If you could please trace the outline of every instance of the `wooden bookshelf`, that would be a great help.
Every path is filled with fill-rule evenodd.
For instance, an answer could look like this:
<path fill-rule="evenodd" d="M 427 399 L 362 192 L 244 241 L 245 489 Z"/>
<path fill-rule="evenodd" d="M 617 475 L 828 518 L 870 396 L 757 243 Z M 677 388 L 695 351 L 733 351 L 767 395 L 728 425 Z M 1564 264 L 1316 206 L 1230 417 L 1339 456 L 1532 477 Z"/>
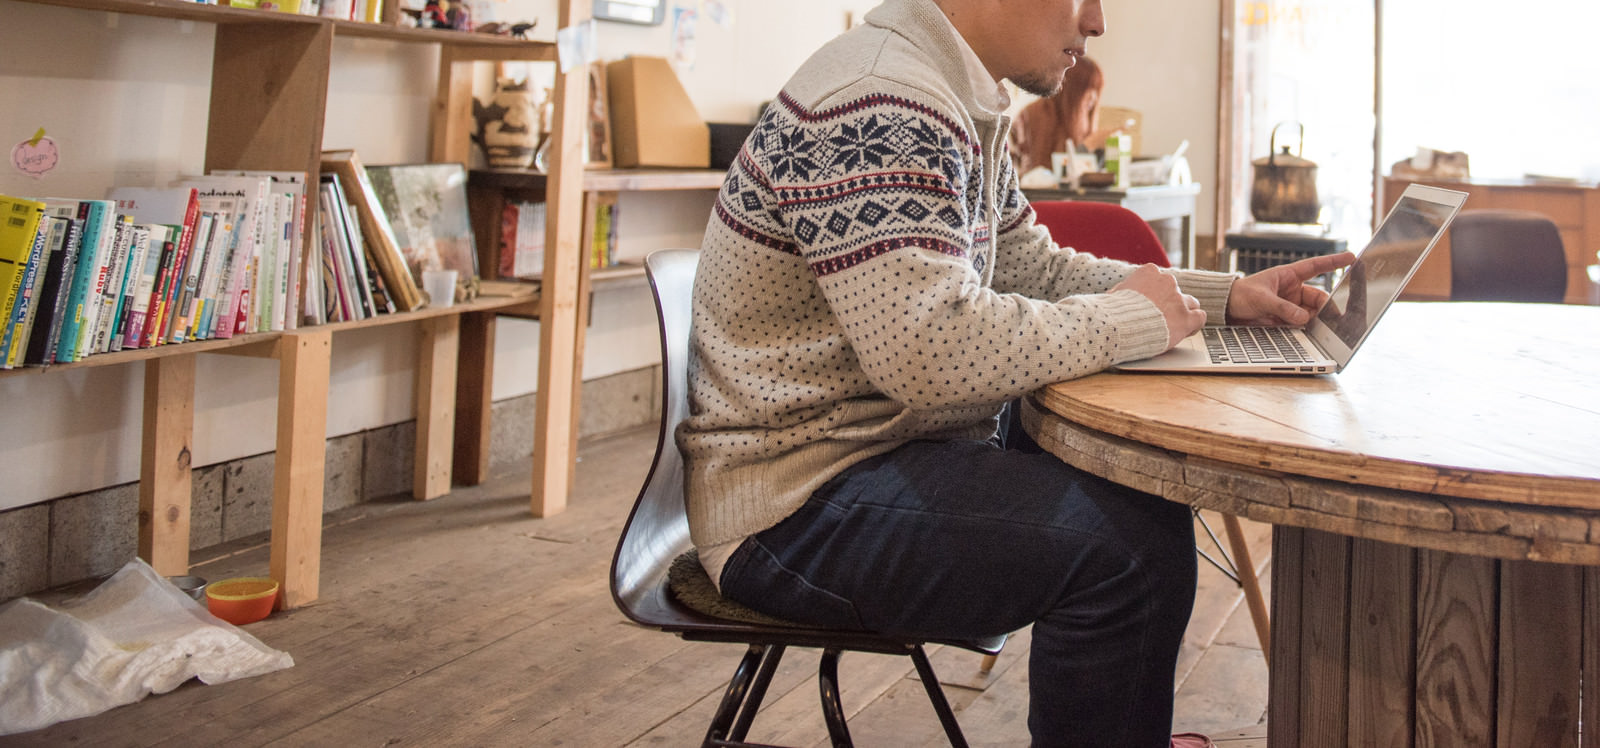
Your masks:
<path fill-rule="evenodd" d="M 469 482 L 482 481 L 487 465 L 487 418 L 495 316 L 502 313 L 542 318 L 547 339 L 541 342 L 540 398 L 570 401 L 574 386 L 579 282 L 577 238 L 581 228 L 581 130 L 588 79 L 582 72 L 557 75 L 557 125 L 553 134 L 551 200 L 546 278 L 537 294 L 478 298 L 466 303 L 293 330 L 98 355 L 60 366 L 0 372 L 0 376 L 46 375 L 61 370 L 138 363 L 145 365 L 140 490 L 139 552 L 160 574 L 175 575 L 188 571 L 190 471 L 196 357 L 204 353 L 272 358 L 278 362 L 277 429 L 269 573 L 282 584 L 281 607 L 293 608 L 318 597 L 327 406 L 332 345 L 338 332 L 414 323 L 419 334 L 417 471 L 412 484 L 416 498 L 431 498 L 449 491 L 453 470 L 469 458 L 482 467 L 463 476 Z M 555 61 L 555 44 L 487 35 L 356 22 L 168 0 L 18 0 L 37 4 L 213 24 L 215 36 L 204 170 L 235 169 L 319 171 L 334 39 L 340 36 L 385 39 L 401 43 L 438 45 L 442 57 L 429 151 L 432 160 L 468 162 L 473 68 L 481 61 Z M 533 485 L 536 512 L 541 491 L 560 498 L 544 502 L 554 509 L 564 506 L 574 445 L 565 437 L 544 455 L 559 466 Z M 583 0 L 560 0 L 560 28 L 584 21 L 590 11 Z M 541 405 L 541 424 L 557 424 L 576 415 L 570 404 Z M 308 221 L 303 246 L 316 248 Z M 572 426 L 540 428 L 571 436 Z"/>

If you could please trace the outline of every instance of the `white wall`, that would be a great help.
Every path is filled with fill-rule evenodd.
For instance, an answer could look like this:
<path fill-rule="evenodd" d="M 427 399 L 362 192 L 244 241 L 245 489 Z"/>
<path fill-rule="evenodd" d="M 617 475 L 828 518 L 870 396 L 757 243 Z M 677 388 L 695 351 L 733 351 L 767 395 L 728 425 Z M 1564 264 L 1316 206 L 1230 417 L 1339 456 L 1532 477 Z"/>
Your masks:
<path fill-rule="evenodd" d="M 1186 138 L 1190 144 L 1187 155 L 1195 181 L 1202 185 L 1196 219 L 1196 233 L 1215 236 L 1217 160 L 1217 119 L 1220 41 L 1220 0 L 1104 0 L 1107 35 L 1089 42 L 1088 53 L 1100 64 L 1106 77 L 1104 105 L 1127 107 L 1142 112 L 1142 155 L 1170 153 Z"/>
<path fill-rule="evenodd" d="M 36 181 L 6 167 L 0 174 L 0 193 L 92 197 L 114 184 L 153 184 L 201 167 L 213 31 L 209 25 L 55 8 L 0 0 L 8 21 L 0 38 L 0 144 L 15 145 L 42 127 L 63 147 L 58 170 Z M 0 378 L 0 509 L 137 480 L 144 367 L 137 364 Z M 1165 151 L 1187 137 L 1197 178 L 1204 184 L 1199 232 L 1209 233 L 1214 165 L 1217 1 L 1106 0 L 1111 33 L 1090 45 L 1109 76 L 1108 103 L 1142 109 L 1146 141 Z M 694 65 L 680 74 L 703 119 L 746 122 L 811 51 L 844 28 L 847 14 L 867 11 L 875 0 L 726 0 L 735 22 L 726 28 L 700 18 Z M 430 47 L 359 39 L 337 41 L 324 143 L 329 148 L 355 147 L 368 164 L 422 161 L 438 51 Z M 336 334 L 327 435 L 345 434 L 413 418 L 415 326 L 405 325 Z M 269 360 L 204 355 L 199 361 L 192 464 L 202 466 L 273 450 L 277 364 Z M 590 379 L 655 363 L 654 315 L 645 289 L 633 284 L 597 295 L 583 373 Z M 624 195 L 619 210 L 626 227 L 618 251 L 636 258 L 656 248 L 697 245 L 711 202 L 711 192 Z M 506 320 L 497 335 L 494 397 L 503 398 L 534 391 L 537 366 L 537 324 Z M 600 57 L 612 59 L 629 53 L 670 56 L 671 28 L 604 23 L 597 25 Z M 538 19 L 535 38 L 553 38 L 554 0 L 507 0 L 487 5 L 498 20 Z"/>

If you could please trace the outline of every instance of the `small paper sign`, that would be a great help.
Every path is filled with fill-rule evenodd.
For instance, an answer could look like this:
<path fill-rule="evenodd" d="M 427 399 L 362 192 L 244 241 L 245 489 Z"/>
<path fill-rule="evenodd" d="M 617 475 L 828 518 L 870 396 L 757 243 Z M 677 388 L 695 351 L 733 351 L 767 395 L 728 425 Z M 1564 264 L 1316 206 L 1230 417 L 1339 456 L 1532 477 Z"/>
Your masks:
<path fill-rule="evenodd" d="M 59 161 L 59 152 L 56 142 L 45 134 L 45 130 L 41 126 L 31 138 L 20 142 L 12 149 L 11 156 L 13 165 L 16 169 L 33 178 L 39 178 L 54 169 Z"/>
<path fill-rule="evenodd" d="M 595 23 L 592 19 L 588 19 L 579 24 L 560 29 L 557 33 L 558 60 L 561 73 L 565 74 L 576 68 L 585 67 L 595 61 L 596 39 Z"/>

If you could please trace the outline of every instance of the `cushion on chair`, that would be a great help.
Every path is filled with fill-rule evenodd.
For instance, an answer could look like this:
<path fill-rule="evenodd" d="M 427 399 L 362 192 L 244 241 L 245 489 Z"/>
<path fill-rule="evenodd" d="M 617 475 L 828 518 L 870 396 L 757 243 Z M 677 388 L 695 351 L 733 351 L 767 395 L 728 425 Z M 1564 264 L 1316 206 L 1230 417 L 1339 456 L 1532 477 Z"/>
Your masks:
<path fill-rule="evenodd" d="M 698 558 L 697 551 L 692 549 L 681 554 L 674 559 L 668 570 L 668 585 L 673 594 L 680 602 L 699 613 L 727 620 L 756 624 L 795 627 L 800 625 L 760 613 L 741 604 L 724 598 L 712 582 Z"/>

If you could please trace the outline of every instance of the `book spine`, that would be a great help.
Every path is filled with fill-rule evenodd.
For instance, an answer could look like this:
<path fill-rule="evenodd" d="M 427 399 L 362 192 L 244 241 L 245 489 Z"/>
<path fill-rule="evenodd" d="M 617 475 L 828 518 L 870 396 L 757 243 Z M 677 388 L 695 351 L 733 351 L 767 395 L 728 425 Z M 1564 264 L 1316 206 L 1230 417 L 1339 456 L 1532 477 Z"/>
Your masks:
<path fill-rule="evenodd" d="M 305 274 L 304 242 L 306 207 L 306 196 L 303 188 L 292 200 L 293 218 L 290 227 L 290 252 L 288 270 L 289 275 L 285 324 L 285 330 L 293 330 L 298 328 L 298 320 L 302 315 Z"/>
<path fill-rule="evenodd" d="M 49 345 L 57 333 L 60 311 L 64 304 L 63 277 L 69 280 L 74 264 L 71 260 L 76 248 L 74 242 L 79 229 L 75 219 L 57 216 L 52 218 L 60 228 L 59 236 L 55 239 L 48 256 L 38 304 L 38 310 L 23 361 L 26 365 L 41 365 L 53 362 L 53 348 Z"/>
<path fill-rule="evenodd" d="M 273 265 L 280 233 L 278 225 L 280 195 L 273 194 L 267 215 L 267 230 L 264 236 L 264 241 L 253 261 L 250 270 L 250 305 L 244 308 L 247 316 L 244 327 L 246 332 L 262 332 L 269 328 L 262 326 L 262 322 L 266 317 L 265 301 L 271 297 L 267 287 L 270 283 L 270 274 L 264 270 Z"/>
<path fill-rule="evenodd" d="M 46 342 L 43 351 L 39 354 L 37 363 L 48 365 L 57 361 L 64 322 L 70 313 L 70 302 L 71 286 L 76 273 L 80 257 L 84 221 L 73 216 L 70 220 L 69 232 L 63 252 L 61 275 L 56 289 L 55 304 Z"/>
<path fill-rule="evenodd" d="M 166 299 L 174 278 L 174 266 L 178 259 L 181 231 L 169 227 L 168 237 L 163 243 L 160 264 L 148 305 L 147 315 L 140 336 L 139 348 L 149 348 L 160 344 L 159 332 L 166 305 Z"/>
<path fill-rule="evenodd" d="M 216 337 L 223 338 L 231 337 L 235 332 L 241 309 L 240 297 L 247 292 L 252 260 L 259 256 L 268 238 L 272 196 L 269 180 L 267 189 L 263 190 L 251 204 L 250 230 L 247 235 L 248 244 L 234 259 L 230 270 L 229 289 L 222 315 L 216 324 Z"/>
<path fill-rule="evenodd" d="M 139 305 L 140 292 L 148 265 L 151 243 L 151 230 L 149 226 L 137 224 L 130 229 L 131 243 L 122 299 L 112 335 L 111 346 L 113 351 L 136 347 L 129 342 L 130 332 L 135 329 L 142 329 L 143 317 L 142 311 L 136 317 L 135 310 Z M 144 296 L 146 305 L 148 301 L 147 291 Z M 138 342 L 135 335 L 133 342 Z"/>
<path fill-rule="evenodd" d="M 167 332 L 168 343 L 183 343 L 186 339 L 193 301 L 198 289 L 198 280 L 203 268 L 211 244 L 221 222 L 217 214 L 208 212 L 202 215 L 191 247 L 182 270 L 178 276 L 179 282 L 174 299 Z"/>
<path fill-rule="evenodd" d="M 172 264 L 166 269 L 168 277 L 164 286 L 157 314 L 153 319 L 153 345 L 165 345 L 168 341 L 168 335 L 176 309 L 177 296 L 183 281 L 183 277 L 193 245 L 197 239 L 200 217 L 197 203 L 191 206 L 190 212 L 180 229 L 178 243 L 172 259 Z"/>
<path fill-rule="evenodd" d="M 293 217 L 294 207 L 291 201 L 286 210 L 286 221 L 283 229 L 284 235 L 283 246 L 284 250 L 280 253 L 278 265 L 275 269 L 277 275 L 275 289 L 274 316 L 272 320 L 273 330 L 280 331 L 285 330 L 293 316 L 290 307 L 290 302 L 294 297 L 291 288 L 294 279 L 292 269 L 294 265 L 293 258 Z"/>
<path fill-rule="evenodd" d="M 74 360 L 79 360 L 94 353 L 94 343 L 103 307 L 102 297 L 106 290 L 116 239 L 116 227 L 119 220 L 113 205 L 106 205 L 102 223 L 102 228 L 96 243 L 91 269 L 83 303 L 83 318 L 74 345 Z"/>
<path fill-rule="evenodd" d="M 41 229 L 46 238 L 29 291 L 30 295 L 29 307 L 18 336 L 13 342 L 16 358 L 12 366 L 26 365 L 28 352 L 33 347 L 34 331 L 39 328 L 40 320 L 48 318 L 49 308 L 53 306 L 53 299 L 45 299 L 46 282 L 49 278 L 51 266 L 59 266 L 60 249 L 67 232 L 67 220 L 47 213 L 42 219 Z"/>
<path fill-rule="evenodd" d="M 234 334 L 245 334 L 249 332 L 249 311 L 252 307 L 256 273 L 256 269 L 259 263 L 259 257 L 252 257 L 247 265 L 236 305 L 234 328 Z"/>
<path fill-rule="evenodd" d="M 114 231 L 112 254 L 106 265 L 106 276 L 103 286 L 100 315 L 97 322 L 92 349 L 94 353 L 109 352 L 119 306 L 125 289 L 126 271 L 132 240 L 132 217 L 122 213 L 113 225 Z"/>
<path fill-rule="evenodd" d="M 273 330 L 274 305 L 277 295 L 278 266 L 281 254 L 288 250 L 284 245 L 285 233 L 283 227 L 287 197 L 280 193 L 275 196 L 274 205 L 270 226 L 271 230 L 268 245 L 255 269 L 255 293 L 253 305 L 251 330 L 255 332 L 266 332 Z"/>
<path fill-rule="evenodd" d="M 346 283 L 363 318 L 371 317 L 377 314 L 368 277 L 371 258 L 369 247 L 354 210 L 340 195 L 334 195 L 335 211 L 348 239 L 345 243 L 347 267 Z"/>
<path fill-rule="evenodd" d="M 81 204 L 79 216 L 83 223 L 72 283 L 58 341 L 56 360 L 65 363 L 77 360 L 77 340 L 85 318 L 85 299 L 96 269 L 95 254 L 101 234 L 107 227 L 106 216 L 108 209 L 103 205 L 93 201 L 86 201 Z"/>
<path fill-rule="evenodd" d="M 0 367 L 4 364 L 9 341 L 12 334 L 12 313 L 21 294 L 22 283 L 35 246 L 38 242 L 38 232 L 43 210 L 42 204 L 0 195 Z"/>
<path fill-rule="evenodd" d="M 219 264 L 219 256 L 224 253 L 232 241 L 233 223 L 229 214 L 218 214 L 212 230 L 212 234 L 198 271 L 193 275 L 194 287 L 186 311 L 186 324 L 184 332 L 188 340 L 199 340 L 200 322 L 205 313 L 207 301 L 208 288 L 214 286 L 215 267 Z"/>
<path fill-rule="evenodd" d="M 128 249 L 120 273 L 118 298 L 110 331 L 108 347 L 111 352 L 119 351 L 124 347 L 126 328 L 131 310 L 131 300 L 137 286 L 144 262 L 144 254 L 148 247 L 146 232 L 140 225 L 130 223 L 127 229 L 128 241 Z"/>
<path fill-rule="evenodd" d="M 343 230 L 336 217 L 328 194 L 324 192 L 321 196 L 322 230 L 324 237 L 325 264 L 328 271 L 328 284 L 332 289 L 331 297 L 332 301 L 329 305 L 329 319 L 335 321 L 348 321 L 360 318 L 350 302 L 346 281 L 346 256 L 342 244 L 345 240 L 339 234 Z"/>
<path fill-rule="evenodd" d="M 226 285 L 231 275 L 233 259 L 242 249 L 242 233 L 245 227 L 245 221 L 242 213 L 235 216 L 224 244 L 212 259 L 211 265 L 203 280 L 202 305 L 198 320 L 194 326 L 194 338 L 207 339 L 214 337 L 216 319 L 220 313 L 220 308 L 227 293 Z"/>
<path fill-rule="evenodd" d="M 0 263 L 6 264 L 0 271 L 0 307 L 4 315 L 0 320 L 4 327 L 4 332 L 0 336 L 0 368 L 13 369 L 15 343 L 23 320 L 27 315 L 29 295 L 33 279 L 30 274 L 36 271 L 48 234 L 48 226 L 40 221 L 42 208 L 28 206 L 36 214 L 30 220 L 33 230 L 33 235 L 20 256 L 11 254 L 11 250 L 0 251 Z"/>
<path fill-rule="evenodd" d="M 40 220 L 36 234 L 36 240 L 32 249 L 26 271 L 23 276 L 12 318 L 9 344 L 4 348 L 5 355 L 4 368 L 15 368 L 22 360 L 29 338 L 31 326 L 36 314 L 39 293 L 38 288 L 44 274 L 42 269 L 46 262 L 54 221 Z"/>

